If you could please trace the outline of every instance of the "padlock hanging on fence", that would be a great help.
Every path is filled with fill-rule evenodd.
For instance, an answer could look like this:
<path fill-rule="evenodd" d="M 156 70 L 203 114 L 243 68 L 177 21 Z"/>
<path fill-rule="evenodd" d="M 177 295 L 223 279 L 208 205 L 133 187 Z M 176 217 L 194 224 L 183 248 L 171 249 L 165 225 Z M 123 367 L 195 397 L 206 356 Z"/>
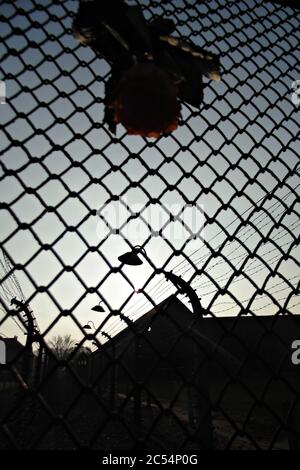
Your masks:
<path fill-rule="evenodd" d="M 171 19 L 156 18 L 150 22 L 146 21 L 140 7 L 129 6 L 122 0 L 80 0 L 79 9 L 73 24 L 73 34 L 82 44 L 89 45 L 99 55 L 107 60 L 112 65 L 111 76 L 106 85 L 105 92 L 105 110 L 104 121 L 115 135 L 117 123 L 122 123 L 129 133 L 149 137 L 158 137 L 162 134 L 168 134 L 177 128 L 180 115 L 181 101 L 199 108 L 203 100 L 203 75 L 212 80 L 220 80 L 220 64 L 218 56 L 202 49 L 192 43 L 169 35 L 175 30 L 175 24 Z"/>

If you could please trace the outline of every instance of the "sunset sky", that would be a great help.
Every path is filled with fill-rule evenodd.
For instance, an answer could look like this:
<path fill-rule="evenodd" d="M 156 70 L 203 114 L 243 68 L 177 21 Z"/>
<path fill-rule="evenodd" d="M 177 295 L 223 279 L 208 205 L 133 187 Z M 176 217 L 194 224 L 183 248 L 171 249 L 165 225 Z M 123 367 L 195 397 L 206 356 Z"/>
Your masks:
<path fill-rule="evenodd" d="M 102 298 L 107 313 L 118 308 L 134 319 L 152 307 L 142 293 L 133 293 L 147 283 L 146 291 L 156 304 L 172 293 L 172 286 L 154 271 L 161 267 L 179 274 L 197 290 L 202 306 L 217 315 L 237 315 L 241 309 L 237 302 L 257 315 L 278 313 L 280 306 L 293 313 L 299 313 L 299 249 L 297 239 L 299 235 L 299 108 L 291 101 L 292 83 L 300 78 L 298 17 L 291 9 L 253 0 L 234 2 L 223 0 L 204 2 L 173 0 L 154 7 L 149 0 L 128 3 L 145 5 L 145 17 L 169 14 L 177 23 L 176 35 L 187 36 L 197 44 L 221 56 L 222 82 L 211 82 L 205 79 L 204 103 L 199 111 L 182 105 L 182 125 L 171 135 L 157 140 L 128 135 L 120 125 L 114 139 L 102 123 L 103 115 L 104 79 L 109 76 L 110 66 L 89 48 L 78 45 L 71 33 L 72 15 L 78 8 L 77 0 L 61 2 L 18 0 L 14 2 L 1 1 L 0 79 L 6 83 L 6 104 L 0 104 L 0 189 L 2 205 L 0 209 L 0 242 L 14 263 L 24 265 L 26 269 L 16 271 L 20 285 L 36 316 L 41 331 L 45 331 L 63 310 L 69 310 L 82 326 L 91 319 L 97 327 L 106 316 L 89 310 Z M 186 221 L 199 237 L 187 242 L 188 234 L 177 224 L 169 225 L 160 237 L 152 233 L 139 217 L 125 224 L 119 235 L 110 235 L 98 212 L 119 229 L 130 215 L 125 205 L 144 217 L 156 231 L 172 212 L 197 203 L 196 225 L 192 226 L 191 212 L 185 211 Z M 124 267 L 121 273 L 112 270 L 119 265 L 118 256 L 128 250 L 130 245 L 145 245 L 149 261 L 138 267 Z M 82 334 L 72 318 L 63 315 L 47 333 L 47 337 L 68 332 L 78 340 Z M 10 318 L 0 325 L 0 332 L 9 336 L 17 334 L 23 342 L 22 332 Z M 0 290 L 3 314 L 13 286 L 8 279 Z M 102 329 L 114 335 L 120 328 L 120 322 L 112 317 Z M 116 206 L 119 211 L 119 220 L 114 220 Z M 44 292 L 36 292 L 39 286 L 45 286 Z M 149 198 L 156 200 L 148 207 Z M 23 230 L 20 223 L 29 224 Z"/>

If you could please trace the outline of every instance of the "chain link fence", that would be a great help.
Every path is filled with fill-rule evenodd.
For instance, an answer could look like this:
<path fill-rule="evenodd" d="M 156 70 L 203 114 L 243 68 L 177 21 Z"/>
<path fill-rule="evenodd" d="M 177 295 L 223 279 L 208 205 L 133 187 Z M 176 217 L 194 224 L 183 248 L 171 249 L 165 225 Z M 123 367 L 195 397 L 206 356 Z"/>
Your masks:
<path fill-rule="evenodd" d="M 0 1 L 1 36 L 0 93 L 1 206 L 0 387 L 0 448 L 35 449 L 218 449 L 282 449 L 299 447 L 299 391 L 298 350 L 300 338 L 299 311 L 299 10 L 294 3 L 253 0 L 221 0 L 127 1 L 131 5 L 140 5 L 147 22 L 156 17 L 172 19 L 176 24 L 175 37 L 184 38 L 220 57 L 222 77 L 220 82 L 204 81 L 204 100 L 199 110 L 183 103 L 179 127 L 171 134 L 154 139 L 129 135 L 121 125 L 112 135 L 104 120 L 105 86 L 110 76 L 110 65 L 87 46 L 79 45 L 72 34 L 72 26 L 79 4 L 76 0 Z"/>

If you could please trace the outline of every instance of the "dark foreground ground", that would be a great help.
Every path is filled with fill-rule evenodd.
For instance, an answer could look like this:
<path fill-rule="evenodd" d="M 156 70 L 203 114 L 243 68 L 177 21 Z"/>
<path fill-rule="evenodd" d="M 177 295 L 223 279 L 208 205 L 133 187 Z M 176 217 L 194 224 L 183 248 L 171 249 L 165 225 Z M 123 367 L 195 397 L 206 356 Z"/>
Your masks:
<path fill-rule="evenodd" d="M 146 393 L 142 394 L 140 408 L 134 408 L 134 396 L 120 391 L 116 395 L 113 413 L 112 408 L 110 389 L 104 386 L 95 387 L 92 392 L 72 379 L 63 370 L 58 370 L 39 387 L 35 395 L 17 388 L 0 389 L 0 449 L 18 448 L 25 449 L 53 449 L 58 450 L 84 448 L 99 450 L 131 449 L 138 445 L 146 450 L 168 450 L 199 450 L 199 441 L 190 423 L 189 414 L 186 397 L 182 395 L 170 405 L 168 394 L 158 391 L 159 401 L 150 400 Z M 290 390 L 298 388 L 298 380 L 290 380 L 289 384 L 278 380 L 256 383 L 249 379 L 242 388 L 238 383 L 223 387 L 219 384 L 215 384 L 211 391 L 211 398 L 214 403 L 212 411 L 214 449 L 289 449 L 290 444 L 298 446 L 297 430 L 300 415 L 297 403 L 297 393 L 293 395 Z M 288 429 L 292 427 L 295 432 L 291 434 Z"/>
<path fill-rule="evenodd" d="M 158 406 L 143 402 L 141 408 L 141 427 L 136 424 L 133 402 L 121 396 L 117 400 L 116 406 L 117 410 L 114 414 L 108 413 L 109 404 L 104 402 L 103 406 L 89 393 L 82 393 L 68 410 L 59 397 L 50 404 L 47 400 L 44 405 L 27 396 L 14 392 L 5 400 L 10 402 L 11 408 L 6 406 L 6 410 L 13 409 L 6 417 L 0 435 L 0 449 L 19 448 L 51 449 L 59 450 L 85 448 L 100 450 L 129 449 L 135 448 L 137 435 L 142 439 L 139 445 L 146 450 L 165 450 L 198 449 L 199 445 L 193 437 L 195 431 L 191 427 L 185 410 L 176 405 L 171 412 L 166 411 L 163 415 Z M 213 411 L 212 416 L 214 440 L 214 449 L 289 449 L 288 434 L 264 406 L 257 406 L 248 417 L 245 411 L 247 407 L 233 403 L 224 411 Z M 2 406 L 4 402 L 2 393 Z"/>

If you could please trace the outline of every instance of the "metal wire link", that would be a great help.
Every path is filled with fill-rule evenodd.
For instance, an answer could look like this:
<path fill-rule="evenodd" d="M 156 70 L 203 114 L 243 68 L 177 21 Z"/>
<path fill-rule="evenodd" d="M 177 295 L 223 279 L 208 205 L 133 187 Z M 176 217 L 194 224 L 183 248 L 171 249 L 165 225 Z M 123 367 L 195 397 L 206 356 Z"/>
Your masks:
<path fill-rule="evenodd" d="M 299 382 L 296 365 L 292 360 L 294 341 L 300 340 L 299 309 L 299 108 L 296 83 L 300 76 L 298 52 L 300 13 L 296 5 L 256 0 L 172 1 L 128 1 L 128 5 L 139 5 L 147 21 L 164 17 L 176 23 L 174 37 L 193 42 L 221 58 L 222 76 L 221 82 L 204 81 L 204 100 L 199 110 L 183 103 L 179 128 L 171 134 L 154 140 L 128 135 L 120 125 L 113 136 L 104 123 L 105 86 L 110 78 L 110 66 L 89 47 L 78 44 L 72 34 L 72 24 L 78 8 L 78 1 L 1 1 L 0 27 L 2 32 L 0 74 L 0 150 L 1 229 L 0 340 L 9 346 L 10 337 L 18 334 L 23 344 L 0 370 L 0 449 L 187 449 L 268 449 L 299 448 Z M 66 354 L 58 355 L 50 338 L 68 333 L 78 342 L 70 342 Z M 193 229 L 187 210 L 193 210 L 202 228 Z M 128 256 L 136 267 L 127 268 Z"/>

